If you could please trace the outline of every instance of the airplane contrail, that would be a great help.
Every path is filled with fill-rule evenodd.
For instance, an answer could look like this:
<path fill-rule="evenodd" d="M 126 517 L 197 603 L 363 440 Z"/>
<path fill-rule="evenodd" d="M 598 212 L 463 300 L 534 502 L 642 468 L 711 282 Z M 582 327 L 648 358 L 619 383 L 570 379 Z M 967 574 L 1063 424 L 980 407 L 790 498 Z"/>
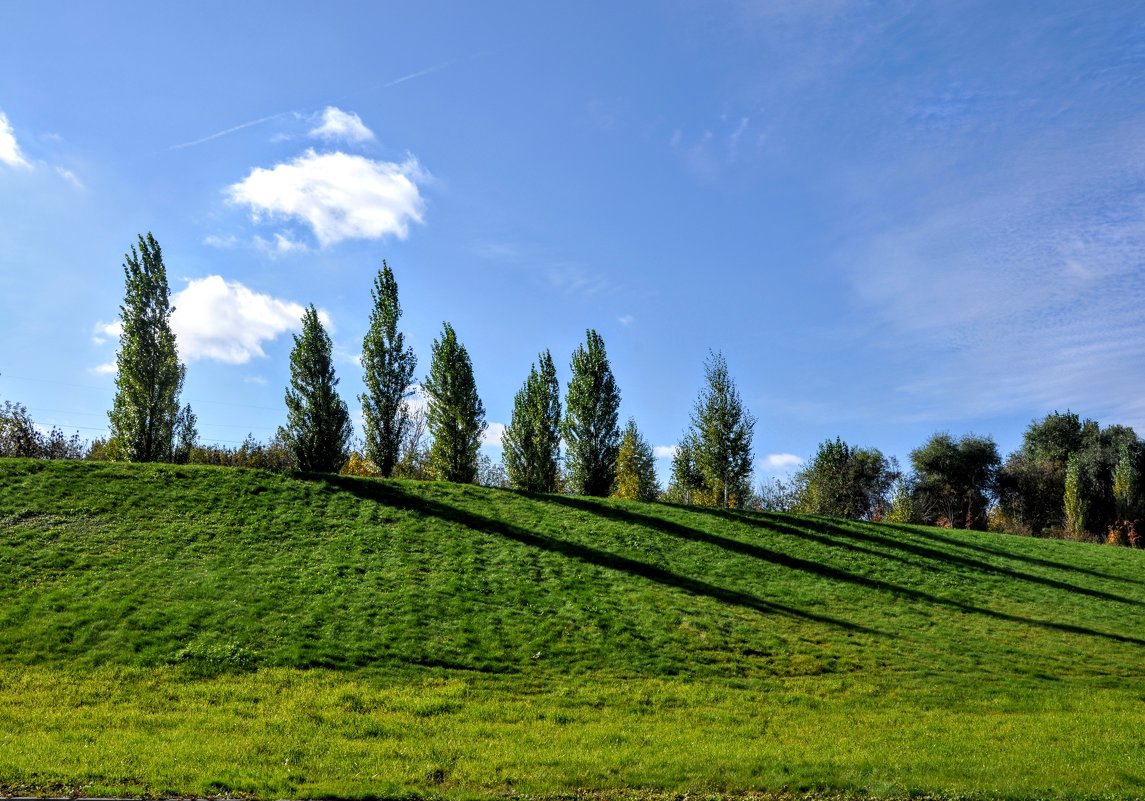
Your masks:
<path fill-rule="evenodd" d="M 215 133 L 199 139 L 175 145 L 166 149 L 167 152 L 198 145 L 221 137 L 274 119 L 282 116 L 290 112 L 283 112 L 247 122 Z"/>
<path fill-rule="evenodd" d="M 438 71 L 447 67 L 452 63 L 447 61 L 440 64 L 393 80 L 380 86 L 379 88 L 388 88 L 412 79 L 419 77 Z"/>

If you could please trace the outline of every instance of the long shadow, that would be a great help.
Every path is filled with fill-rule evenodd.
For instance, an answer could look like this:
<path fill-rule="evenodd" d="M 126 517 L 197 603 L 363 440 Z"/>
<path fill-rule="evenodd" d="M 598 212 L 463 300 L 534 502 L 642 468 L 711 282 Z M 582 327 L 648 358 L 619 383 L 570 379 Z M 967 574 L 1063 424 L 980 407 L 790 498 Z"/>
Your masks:
<path fill-rule="evenodd" d="M 793 527 L 786 518 L 767 513 L 757 516 L 725 510 L 700 509 L 700 513 L 714 513 L 721 517 L 762 528 L 781 530 L 785 533 L 835 547 L 853 547 L 850 543 L 857 541 L 900 551 L 943 564 L 954 564 L 970 569 L 1107 601 L 1145 608 L 1145 602 L 1059 580 L 1020 571 L 961 555 L 854 528 L 844 528 L 819 518 L 804 518 L 800 521 L 806 528 Z"/>
<path fill-rule="evenodd" d="M 879 523 L 882 527 L 902 532 L 911 536 L 921 537 L 942 542 L 960 548 L 999 557 L 1066 572 L 1073 572 L 1105 580 L 1110 580 L 1140 586 L 1145 585 L 1144 581 L 1125 576 L 1116 575 L 1071 564 L 1018 553 L 1001 548 L 995 548 L 965 541 L 940 534 L 935 529 L 921 532 L 914 528 L 899 524 L 887 523 Z"/>
<path fill-rule="evenodd" d="M 629 524 L 641 526 L 687 540 L 707 543 L 723 549 L 826 578 L 896 595 L 917 601 L 956 609 L 962 612 L 1069 633 L 1102 638 L 1114 641 L 1145 646 L 1145 639 L 1101 631 L 1081 626 L 1014 615 L 930 594 L 923 591 L 860 575 L 765 548 L 619 507 L 578 498 L 554 495 L 545 497 L 550 502 L 567 506 Z M 809 533 L 786 526 L 793 534 Z M 759 525 L 771 528 L 761 521 Z"/>
<path fill-rule="evenodd" d="M 498 519 L 490 518 L 422 497 L 404 493 L 397 487 L 380 482 L 334 476 L 302 475 L 304 479 L 320 481 L 364 499 L 417 512 L 508 539 L 542 550 L 555 553 L 593 565 L 630 574 L 698 596 L 706 597 L 766 614 L 777 614 L 836 627 L 847 631 L 887 637 L 895 635 L 829 616 L 816 614 L 783 604 L 764 600 L 748 593 L 721 587 L 667 570 L 651 564 L 598 549 L 532 532 Z"/>

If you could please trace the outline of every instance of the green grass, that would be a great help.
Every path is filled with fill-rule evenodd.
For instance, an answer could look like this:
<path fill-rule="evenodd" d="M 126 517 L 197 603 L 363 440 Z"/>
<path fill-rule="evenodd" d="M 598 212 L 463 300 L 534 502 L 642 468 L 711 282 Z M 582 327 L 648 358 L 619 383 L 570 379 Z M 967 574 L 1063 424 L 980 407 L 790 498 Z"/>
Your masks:
<path fill-rule="evenodd" d="M 1145 553 L 980 533 L 516 493 L 447 484 L 288 476 L 234 469 L 0 460 L 0 792 L 352 798 L 566 796 L 585 791 L 640 796 L 805 793 L 873 797 L 1139 798 L 1145 795 Z"/>

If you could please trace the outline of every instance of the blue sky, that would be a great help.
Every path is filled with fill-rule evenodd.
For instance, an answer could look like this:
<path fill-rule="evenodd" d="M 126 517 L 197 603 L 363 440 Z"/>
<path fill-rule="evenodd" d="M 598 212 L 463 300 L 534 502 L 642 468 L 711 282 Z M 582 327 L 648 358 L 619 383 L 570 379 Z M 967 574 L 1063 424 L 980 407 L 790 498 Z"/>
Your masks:
<path fill-rule="evenodd" d="M 709 348 L 723 352 L 756 423 L 755 447 L 759 477 L 789 468 L 831 436 L 903 459 L 933 432 L 991 434 L 1007 454 L 1031 420 L 1065 407 L 1098 420 L 1145 426 L 1145 4 L 1124 2 L 963 2 L 363 3 L 22 3 L 0 2 L 0 397 L 25 403 L 37 422 L 94 437 L 106 432 L 125 253 L 143 231 L 160 241 L 177 307 L 175 325 L 202 440 L 226 443 L 269 437 L 282 421 L 291 337 L 304 304 L 318 305 L 331 325 L 343 395 L 357 415 L 361 351 L 373 277 L 385 257 L 400 283 L 404 330 L 426 375 L 432 341 L 449 320 L 470 353 L 494 440 L 538 351 L 550 348 L 564 382 L 571 353 L 591 326 L 603 335 L 628 415 L 664 454 L 686 428 Z"/>

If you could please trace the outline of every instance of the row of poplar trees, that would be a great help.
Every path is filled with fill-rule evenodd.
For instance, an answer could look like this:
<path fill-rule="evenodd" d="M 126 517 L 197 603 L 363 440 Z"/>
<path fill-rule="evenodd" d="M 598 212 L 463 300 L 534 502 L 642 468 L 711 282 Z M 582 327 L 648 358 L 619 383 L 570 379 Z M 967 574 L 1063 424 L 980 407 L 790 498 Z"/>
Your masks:
<path fill-rule="evenodd" d="M 513 415 L 502 436 L 504 467 L 511 487 L 535 492 L 558 492 L 652 500 L 660 495 L 652 449 L 630 417 L 622 431 L 618 423 L 620 393 L 600 334 L 588 329 L 585 342 L 574 351 L 563 411 L 552 353 L 543 351 L 514 399 Z M 116 396 L 110 413 L 110 457 L 136 461 L 185 461 L 197 438 L 196 419 L 189 405 L 179 406 L 186 367 L 178 360 L 166 272 L 159 246 L 150 232 L 125 257 L 125 295 L 121 311 L 123 326 L 117 358 Z M 754 418 L 744 409 L 722 355 L 712 354 L 705 366 L 707 385 L 697 400 L 690 427 L 675 455 L 670 496 L 675 500 L 726 505 L 742 504 L 751 472 L 751 440 Z M 397 325 L 402 313 L 394 274 L 384 260 L 371 289 L 373 305 L 361 357 L 365 390 L 359 397 L 364 417 L 363 448 L 371 473 L 390 478 L 398 467 L 403 446 L 416 423 L 410 404 L 417 359 Z M 338 395 L 331 340 L 313 304 L 306 309 L 290 357 L 290 382 L 285 394 L 287 420 L 277 434 L 298 470 L 333 473 L 346 465 L 353 428 L 347 404 Z M 423 383 L 427 404 L 425 422 L 431 437 L 427 472 L 441 480 L 473 484 L 478 478 L 478 451 L 487 425 L 468 353 L 447 322 L 432 345 L 430 370 Z"/>

